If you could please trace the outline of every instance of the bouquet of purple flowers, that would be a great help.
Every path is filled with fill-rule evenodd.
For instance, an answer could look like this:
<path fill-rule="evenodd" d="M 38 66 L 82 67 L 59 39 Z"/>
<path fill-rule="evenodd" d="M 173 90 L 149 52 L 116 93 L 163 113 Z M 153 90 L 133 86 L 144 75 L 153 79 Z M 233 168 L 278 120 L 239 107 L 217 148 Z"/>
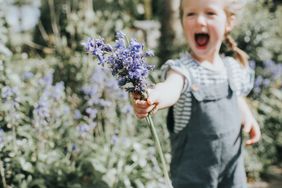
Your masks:
<path fill-rule="evenodd" d="M 91 54 L 98 59 L 100 65 L 103 66 L 107 65 L 110 69 L 113 76 L 117 79 L 119 86 L 129 92 L 133 92 L 141 95 L 141 99 L 147 99 L 147 89 L 148 85 L 147 78 L 149 74 L 149 71 L 153 69 L 153 65 L 147 65 L 146 58 L 154 55 L 153 51 L 151 50 L 144 51 L 144 45 L 138 42 L 134 39 L 128 40 L 125 34 L 121 32 L 117 32 L 116 36 L 116 40 L 114 46 L 109 44 L 105 43 L 103 38 L 90 38 L 84 45 L 87 52 Z M 152 119 L 149 114 L 146 118 L 155 142 L 158 153 L 159 153 L 163 169 L 163 171 L 168 187 L 172 187 L 168 174 L 166 164 L 162 150 Z"/>
<path fill-rule="evenodd" d="M 147 86 L 147 79 L 149 71 L 153 69 L 153 65 L 148 65 L 144 58 L 155 55 L 152 50 L 144 51 L 144 45 L 137 42 L 134 38 L 128 41 L 124 33 L 118 31 L 116 35 L 117 39 L 114 46 L 105 43 L 103 38 L 98 39 L 90 38 L 85 45 L 86 50 L 93 55 L 99 60 L 99 64 L 103 66 L 107 64 L 111 71 L 112 75 L 116 77 L 118 81 L 119 86 L 125 89 L 129 92 L 137 93 L 146 98 L 146 93 L 145 93 Z"/>

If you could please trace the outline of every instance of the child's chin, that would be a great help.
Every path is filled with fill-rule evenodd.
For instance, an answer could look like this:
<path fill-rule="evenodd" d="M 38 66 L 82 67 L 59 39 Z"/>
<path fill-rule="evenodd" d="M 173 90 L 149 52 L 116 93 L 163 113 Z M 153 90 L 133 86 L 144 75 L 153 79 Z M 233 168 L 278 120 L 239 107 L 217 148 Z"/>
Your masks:
<path fill-rule="evenodd" d="M 206 57 L 207 54 L 209 54 L 209 52 L 208 48 L 194 48 L 192 51 L 193 54 L 197 56 L 197 57 L 202 59 L 202 58 Z"/>
<path fill-rule="evenodd" d="M 203 54 L 207 52 L 208 50 L 208 46 L 195 46 L 194 50 L 195 52 L 196 53 Z"/>

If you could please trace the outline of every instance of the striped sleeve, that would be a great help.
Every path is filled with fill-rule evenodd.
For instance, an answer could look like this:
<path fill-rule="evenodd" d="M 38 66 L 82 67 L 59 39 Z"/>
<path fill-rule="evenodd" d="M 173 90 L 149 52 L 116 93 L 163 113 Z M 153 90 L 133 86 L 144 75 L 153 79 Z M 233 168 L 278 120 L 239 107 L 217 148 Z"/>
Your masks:
<path fill-rule="evenodd" d="M 233 91 L 235 91 L 236 95 L 241 96 L 247 96 L 252 89 L 254 84 L 254 72 L 249 66 L 247 67 L 242 67 L 234 58 L 228 57 L 226 62 L 229 68 L 228 72 L 230 81 L 230 85 Z"/>
<path fill-rule="evenodd" d="M 189 77 L 189 73 L 188 73 L 187 69 L 183 63 L 180 59 L 176 60 L 169 60 L 161 67 L 162 75 L 162 80 L 165 80 L 167 75 L 167 73 L 170 69 L 175 71 L 180 74 L 184 76 L 185 80 L 184 81 L 183 90 L 182 88 L 182 93 L 188 89 L 188 83 L 191 83 L 191 81 Z"/>
<path fill-rule="evenodd" d="M 191 92 L 186 92 L 182 94 L 179 99 L 175 105 L 173 109 L 174 115 L 174 119 L 175 123 L 174 132 L 177 133 L 184 129 L 188 124 L 190 120 L 192 111 L 192 101 Z"/>

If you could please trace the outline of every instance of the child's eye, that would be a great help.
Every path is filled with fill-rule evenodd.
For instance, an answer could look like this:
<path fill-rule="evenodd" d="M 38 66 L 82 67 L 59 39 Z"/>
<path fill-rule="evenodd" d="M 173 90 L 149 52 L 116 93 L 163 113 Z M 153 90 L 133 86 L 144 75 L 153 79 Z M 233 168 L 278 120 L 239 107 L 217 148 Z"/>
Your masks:
<path fill-rule="evenodd" d="M 212 16 L 216 15 L 216 13 L 214 12 L 209 11 L 208 13 L 207 11 L 207 15 Z"/>
<path fill-rule="evenodd" d="M 189 16 L 194 16 L 196 14 L 192 12 L 189 13 L 187 13 L 186 16 L 191 17 Z"/>

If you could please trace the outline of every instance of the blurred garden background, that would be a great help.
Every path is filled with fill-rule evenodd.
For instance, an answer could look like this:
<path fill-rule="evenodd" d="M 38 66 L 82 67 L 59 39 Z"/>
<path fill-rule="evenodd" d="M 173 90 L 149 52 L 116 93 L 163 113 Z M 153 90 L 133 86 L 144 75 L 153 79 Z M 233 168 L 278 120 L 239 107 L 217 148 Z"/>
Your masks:
<path fill-rule="evenodd" d="M 116 31 L 121 31 L 143 43 L 149 48 L 155 51 L 155 56 L 149 59 L 149 63 L 157 66 L 150 76 L 151 83 L 160 81 L 159 67 L 168 59 L 176 57 L 186 49 L 178 16 L 179 0 L 13 0 L 0 0 L 0 167 L 0 187 L 7 188 L 136 188 L 157 188 L 166 187 L 153 140 L 145 121 L 135 119 L 127 93 L 119 89 L 117 83 L 107 69 L 98 67 L 95 59 L 86 54 L 82 44 L 89 37 L 102 36 L 107 41 L 114 41 Z M 282 0 L 246 0 L 245 10 L 240 12 L 238 20 L 240 24 L 232 34 L 238 42 L 238 46 L 246 51 L 250 57 L 250 63 L 256 72 L 255 87 L 248 97 L 248 101 L 262 129 L 262 140 L 253 147 L 245 147 L 246 159 L 246 168 L 249 182 L 251 187 L 282 187 L 282 44 Z M 153 116 L 167 161 L 170 160 L 169 137 L 165 122 L 167 112 L 164 110 Z M 228 54 L 227 50 L 223 47 L 222 52 Z"/>

